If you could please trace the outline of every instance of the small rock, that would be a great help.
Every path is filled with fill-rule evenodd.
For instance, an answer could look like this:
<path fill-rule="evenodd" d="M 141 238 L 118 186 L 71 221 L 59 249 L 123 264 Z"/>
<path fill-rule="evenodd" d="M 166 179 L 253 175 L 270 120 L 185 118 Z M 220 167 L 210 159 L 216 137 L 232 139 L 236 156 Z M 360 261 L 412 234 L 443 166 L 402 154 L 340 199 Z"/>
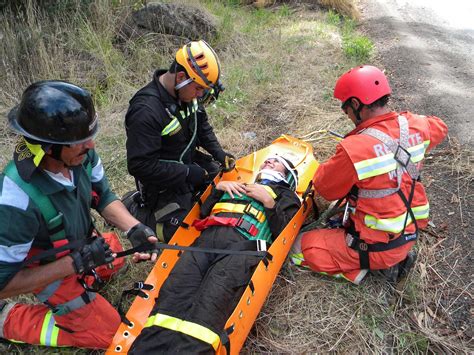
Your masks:
<path fill-rule="evenodd" d="M 243 133 L 243 137 L 248 140 L 253 140 L 257 138 L 257 134 L 255 132 L 249 131 L 250 132 L 245 132 Z"/>

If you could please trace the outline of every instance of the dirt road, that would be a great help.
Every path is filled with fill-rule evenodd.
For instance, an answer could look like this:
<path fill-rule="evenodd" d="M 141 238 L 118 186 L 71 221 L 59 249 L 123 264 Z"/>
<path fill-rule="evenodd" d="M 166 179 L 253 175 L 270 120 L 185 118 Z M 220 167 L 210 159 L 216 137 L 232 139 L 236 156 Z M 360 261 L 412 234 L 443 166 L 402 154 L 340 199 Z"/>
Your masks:
<path fill-rule="evenodd" d="M 361 28 L 374 42 L 377 48 L 377 61 L 388 73 L 393 91 L 392 105 L 395 109 L 439 116 L 449 125 L 449 137 L 427 162 L 423 178 L 430 197 L 431 213 L 434 226 L 432 230 L 437 239 L 432 243 L 441 242 L 435 247 L 431 279 L 436 290 L 440 292 L 439 299 L 435 302 L 452 328 L 464 337 L 472 339 L 472 276 L 473 272 L 472 249 L 474 206 L 472 202 L 473 161 L 474 129 L 474 120 L 472 116 L 474 97 L 474 21 L 463 21 L 471 4 L 458 0 L 443 4 L 424 0 L 409 1 L 399 0 L 366 0 L 361 9 L 362 15 Z M 453 20 L 453 13 L 458 20 Z"/>
<path fill-rule="evenodd" d="M 408 107 L 412 110 L 437 115 L 445 119 L 449 126 L 451 135 L 455 136 L 463 143 L 474 144 L 474 119 L 471 106 L 474 101 L 474 23 L 471 18 L 472 25 L 462 20 L 464 12 L 469 11 L 467 1 L 464 7 L 457 8 L 459 23 L 455 23 L 447 9 L 453 9 L 456 5 L 446 6 L 446 11 L 441 16 L 442 9 L 435 6 L 438 2 L 429 2 L 421 0 L 407 2 L 403 0 L 367 0 L 363 10 L 364 26 L 376 43 L 381 60 L 390 75 L 394 90 L 394 96 L 398 98 L 396 102 L 401 109 Z M 461 4 L 465 2 L 456 0 Z"/>

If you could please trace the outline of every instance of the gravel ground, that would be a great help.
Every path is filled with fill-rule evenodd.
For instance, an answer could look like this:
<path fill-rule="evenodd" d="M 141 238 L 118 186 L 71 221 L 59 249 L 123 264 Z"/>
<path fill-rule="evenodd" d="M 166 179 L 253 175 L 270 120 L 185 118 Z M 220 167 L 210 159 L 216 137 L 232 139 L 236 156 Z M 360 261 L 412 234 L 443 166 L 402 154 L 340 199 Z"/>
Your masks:
<path fill-rule="evenodd" d="M 474 51 L 474 30 L 460 24 L 456 26 L 444 16 L 420 1 L 408 2 L 401 0 L 366 0 L 361 7 L 362 16 L 361 30 L 375 42 L 378 54 L 377 62 L 384 68 L 389 76 L 393 91 L 393 107 L 397 110 L 408 110 L 418 113 L 438 116 L 448 124 L 450 132 L 447 140 L 432 153 L 425 166 L 423 178 L 430 197 L 433 225 L 428 233 L 441 241 L 436 251 L 439 262 L 433 266 L 433 283 L 444 291 L 440 306 L 444 308 L 451 324 L 457 331 L 458 335 L 472 340 L 472 274 L 472 238 L 474 230 L 471 220 L 474 214 L 472 199 L 474 123 L 470 110 L 474 97 L 474 63 L 472 59 Z M 458 13 L 462 14 L 463 9 L 458 7 Z M 451 11 L 456 5 L 455 1 L 451 6 Z"/>

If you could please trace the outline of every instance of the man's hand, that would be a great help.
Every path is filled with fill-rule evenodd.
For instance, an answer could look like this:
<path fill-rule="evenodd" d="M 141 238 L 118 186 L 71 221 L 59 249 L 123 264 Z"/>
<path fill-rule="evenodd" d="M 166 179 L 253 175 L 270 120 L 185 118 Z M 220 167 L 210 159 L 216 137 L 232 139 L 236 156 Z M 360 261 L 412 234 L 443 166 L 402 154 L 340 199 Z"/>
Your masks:
<path fill-rule="evenodd" d="M 222 163 L 223 166 L 222 167 L 223 172 L 228 172 L 234 169 L 235 167 L 236 161 L 235 157 L 231 154 L 229 153 L 225 153 L 225 155 L 224 159 Z"/>
<path fill-rule="evenodd" d="M 219 190 L 226 192 L 232 197 L 230 198 L 234 198 L 234 194 L 238 195 L 240 198 L 242 195 L 242 193 L 245 193 L 245 186 L 244 184 L 232 181 L 221 181 L 216 185 L 216 189 Z"/>
<path fill-rule="evenodd" d="M 197 165 L 191 164 L 192 165 L 188 165 L 188 169 L 186 179 L 187 182 L 194 186 L 198 186 L 202 185 L 206 183 L 209 177 L 208 172 L 204 169 Z"/>
<path fill-rule="evenodd" d="M 262 185 L 258 184 L 247 184 L 249 185 L 245 185 L 245 191 L 246 195 L 260 202 L 267 208 L 272 208 L 275 206 L 275 202 L 273 198 L 269 193 Z"/>
<path fill-rule="evenodd" d="M 148 253 L 138 252 L 134 253 L 132 259 L 134 262 L 138 262 L 150 259 L 152 262 L 156 261 L 158 251 L 156 247 L 156 244 L 158 240 L 156 236 L 154 231 L 150 228 L 142 223 L 138 223 L 127 232 L 127 237 L 130 241 L 133 247 L 136 247 L 145 244 L 150 244 L 150 249 L 151 255 Z"/>
<path fill-rule="evenodd" d="M 73 264 L 76 274 L 88 273 L 93 269 L 99 266 L 111 263 L 114 259 L 112 252 L 109 245 L 105 241 L 103 237 L 96 237 L 91 240 L 79 250 L 75 251 L 70 254 L 73 260 Z"/>

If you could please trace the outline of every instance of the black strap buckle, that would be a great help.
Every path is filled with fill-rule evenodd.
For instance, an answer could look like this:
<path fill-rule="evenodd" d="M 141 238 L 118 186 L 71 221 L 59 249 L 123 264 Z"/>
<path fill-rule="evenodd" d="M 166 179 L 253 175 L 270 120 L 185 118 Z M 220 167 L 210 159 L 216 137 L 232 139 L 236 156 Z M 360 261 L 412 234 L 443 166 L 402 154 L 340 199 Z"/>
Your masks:
<path fill-rule="evenodd" d="M 237 227 L 242 229 L 248 233 L 253 236 L 257 235 L 258 231 L 258 229 L 250 222 L 246 220 L 242 217 L 240 217 L 236 225 Z"/>
<path fill-rule="evenodd" d="M 86 291 L 93 292 L 98 292 L 103 288 L 105 283 L 100 277 L 95 270 L 96 269 L 92 269 L 87 275 L 85 273 L 82 277 L 78 279 L 79 282 Z M 86 276 L 91 276 L 95 279 L 94 280 L 91 286 L 88 285 L 86 281 Z"/>
<path fill-rule="evenodd" d="M 394 158 L 402 167 L 406 168 L 410 162 L 411 156 L 411 154 L 404 148 L 400 145 L 398 145 L 396 150 L 394 154 Z"/>

